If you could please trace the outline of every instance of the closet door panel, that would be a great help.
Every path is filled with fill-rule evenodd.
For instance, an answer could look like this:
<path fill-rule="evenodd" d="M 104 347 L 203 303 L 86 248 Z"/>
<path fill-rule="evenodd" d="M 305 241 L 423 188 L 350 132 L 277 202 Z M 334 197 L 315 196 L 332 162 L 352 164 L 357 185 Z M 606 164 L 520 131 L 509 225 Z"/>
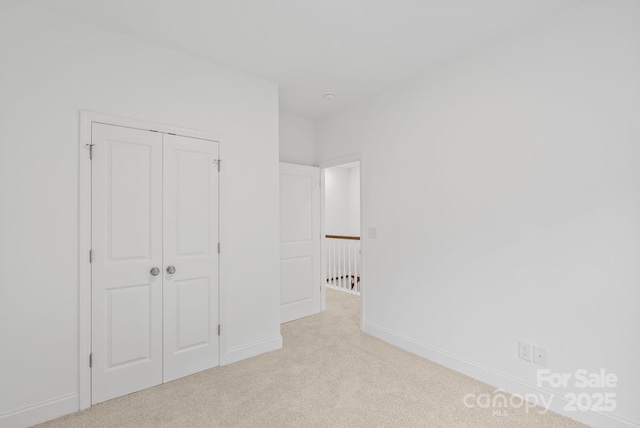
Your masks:
<path fill-rule="evenodd" d="M 164 246 L 164 320 L 164 382 L 219 365 L 218 340 L 218 173 L 217 165 L 218 143 L 174 135 L 164 135 L 163 153 L 164 177 Z"/>
<path fill-rule="evenodd" d="M 162 135 L 153 132 L 93 123 L 92 128 L 93 158 L 92 163 L 92 348 L 93 355 L 92 380 L 92 404 L 162 383 L 162 277 L 151 275 L 151 269 L 162 267 Z"/>

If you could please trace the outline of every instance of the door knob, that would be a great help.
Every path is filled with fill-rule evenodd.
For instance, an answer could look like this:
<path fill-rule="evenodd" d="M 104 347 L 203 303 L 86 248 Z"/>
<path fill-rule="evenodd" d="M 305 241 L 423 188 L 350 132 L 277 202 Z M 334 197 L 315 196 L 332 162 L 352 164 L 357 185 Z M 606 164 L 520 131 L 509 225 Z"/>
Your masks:
<path fill-rule="evenodd" d="M 157 276 L 160 272 L 159 268 L 155 267 L 153 267 L 152 269 L 151 267 L 150 274 L 153 276 Z"/>
<path fill-rule="evenodd" d="M 166 270 L 168 274 L 174 274 L 176 272 L 176 268 L 175 267 L 171 265 L 172 266 L 168 266 Z"/>

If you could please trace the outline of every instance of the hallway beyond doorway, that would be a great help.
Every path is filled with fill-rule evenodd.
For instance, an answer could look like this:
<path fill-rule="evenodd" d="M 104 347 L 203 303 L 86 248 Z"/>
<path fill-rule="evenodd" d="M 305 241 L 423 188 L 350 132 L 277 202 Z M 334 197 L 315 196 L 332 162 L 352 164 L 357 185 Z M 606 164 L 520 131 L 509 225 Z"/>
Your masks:
<path fill-rule="evenodd" d="M 360 295 L 362 284 L 361 240 L 361 166 L 359 160 L 324 168 L 323 215 L 323 240 L 324 284 L 328 287 Z"/>

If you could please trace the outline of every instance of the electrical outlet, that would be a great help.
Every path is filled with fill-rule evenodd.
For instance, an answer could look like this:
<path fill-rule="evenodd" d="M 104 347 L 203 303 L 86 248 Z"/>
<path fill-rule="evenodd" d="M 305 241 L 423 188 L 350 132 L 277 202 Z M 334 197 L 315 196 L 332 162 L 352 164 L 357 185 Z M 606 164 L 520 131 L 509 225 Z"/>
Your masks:
<path fill-rule="evenodd" d="M 518 354 L 520 359 L 531 362 L 532 360 L 532 349 L 531 345 L 526 343 L 520 342 L 518 342 L 518 349 L 519 353 Z"/>
<path fill-rule="evenodd" d="M 547 367 L 547 350 L 544 348 L 540 348 L 542 347 L 535 346 L 534 349 L 534 357 L 533 359 L 536 364 Z"/>

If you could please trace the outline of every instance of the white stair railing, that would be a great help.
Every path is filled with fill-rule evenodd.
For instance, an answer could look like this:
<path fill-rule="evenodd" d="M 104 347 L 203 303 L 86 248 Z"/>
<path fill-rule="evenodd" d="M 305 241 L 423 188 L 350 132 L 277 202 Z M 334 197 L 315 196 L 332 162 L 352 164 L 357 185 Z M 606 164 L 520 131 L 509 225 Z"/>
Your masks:
<path fill-rule="evenodd" d="M 360 237 L 354 236 L 330 235 L 326 235 L 325 257 L 326 263 L 326 284 L 328 287 L 360 295 L 361 287 L 360 242 Z"/>

